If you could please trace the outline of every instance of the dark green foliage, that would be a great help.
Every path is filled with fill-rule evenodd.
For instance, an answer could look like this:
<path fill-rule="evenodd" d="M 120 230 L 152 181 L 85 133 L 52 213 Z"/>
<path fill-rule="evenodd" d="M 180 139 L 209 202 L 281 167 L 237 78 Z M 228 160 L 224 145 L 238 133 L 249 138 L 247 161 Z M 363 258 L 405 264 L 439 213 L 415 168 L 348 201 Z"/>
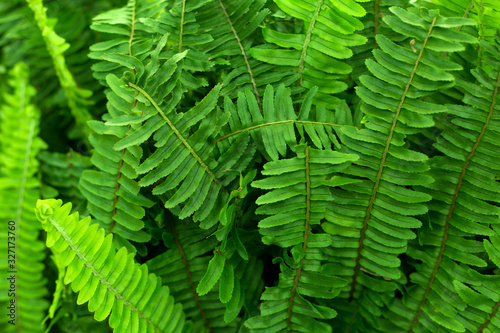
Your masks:
<path fill-rule="evenodd" d="M 7 0 L 0 3 L 0 198 L 2 271 L 17 270 L 16 297 L 9 296 L 10 283 L 4 277 L 0 282 L 1 332 L 213 332 L 361 332 L 500 332 L 500 183 L 500 0 L 199 0 L 73 0 Z M 7 322 L 6 310 L 13 298 L 16 303 L 15 326 Z M 8 262 L 9 246 L 16 249 L 16 263 Z M 15 234 L 9 234 L 9 220 L 16 222 Z"/>

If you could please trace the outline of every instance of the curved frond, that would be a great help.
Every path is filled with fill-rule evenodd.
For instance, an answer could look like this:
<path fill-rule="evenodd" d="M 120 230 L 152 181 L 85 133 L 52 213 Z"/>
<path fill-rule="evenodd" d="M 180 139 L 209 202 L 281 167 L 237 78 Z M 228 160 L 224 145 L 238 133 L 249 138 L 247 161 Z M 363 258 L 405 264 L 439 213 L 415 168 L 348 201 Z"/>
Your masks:
<path fill-rule="evenodd" d="M 155 141 L 156 150 L 137 167 L 137 172 L 144 175 L 138 183 L 142 186 L 154 185 L 152 193 L 159 196 L 168 191 L 175 190 L 165 203 L 165 207 L 171 209 L 183 203 L 179 215 L 181 219 L 196 213 L 194 217 L 195 221 L 203 221 L 205 229 L 216 223 L 218 216 L 217 208 L 224 204 L 227 193 L 226 187 L 236 176 L 223 173 L 227 169 L 244 169 L 251 159 L 253 147 L 248 145 L 248 136 L 243 136 L 219 157 L 212 154 L 215 147 L 212 138 L 228 120 L 228 114 L 215 110 L 221 86 L 217 86 L 200 102 L 185 113 L 178 113 L 173 110 L 175 106 L 175 98 L 165 105 L 161 94 L 170 92 L 175 86 L 171 83 L 163 87 L 154 86 L 142 88 L 132 82 L 128 82 L 128 90 L 118 86 L 114 87 L 117 96 L 132 100 L 137 97 L 136 109 L 148 110 L 145 117 L 139 115 L 125 116 L 105 123 L 112 126 L 133 126 L 134 131 L 114 145 L 115 151 L 138 145 L 152 137 Z M 168 68 L 170 75 L 174 74 L 169 60 L 164 67 Z M 155 91 L 161 92 L 159 98 L 151 97 L 156 95 Z M 107 82 L 116 80 L 110 77 Z M 149 94 L 146 90 L 152 91 L 154 95 Z M 174 90 L 174 97 L 178 96 Z M 156 81 L 155 85 L 162 84 Z"/>
<path fill-rule="evenodd" d="M 49 304 L 44 298 L 47 292 L 43 261 L 45 257 L 44 244 L 38 239 L 41 228 L 33 215 L 33 208 L 40 195 L 40 182 L 37 175 L 39 164 L 36 158 L 39 151 L 46 148 L 46 144 L 38 137 L 40 117 L 40 111 L 30 103 L 37 91 L 29 84 L 29 72 L 25 63 L 19 63 L 9 72 L 8 83 L 8 90 L 4 91 L 0 108 L 0 217 L 4 222 L 0 232 L 1 250 L 0 267 L 5 276 L 0 283 L 0 302 L 3 320 L 0 324 L 1 332 L 15 332 L 22 330 L 33 332 L 43 332 L 45 328 L 41 323 Z"/>
<path fill-rule="evenodd" d="M 449 105 L 448 110 L 451 117 L 435 146 L 445 156 L 436 156 L 430 160 L 431 169 L 428 173 L 437 181 L 420 189 L 434 197 L 429 204 L 429 227 L 424 226 L 419 233 L 419 244 L 413 244 L 408 250 L 408 255 L 422 262 L 415 273 L 409 277 L 416 286 L 408 296 L 404 307 L 398 303 L 388 307 L 401 317 L 396 308 L 405 308 L 404 320 L 398 319 L 401 327 L 418 333 L 432 325 L 439 325 L 445 328 L 457 331 L 465 331 L 464 323 L 455 318 L 458 312 L 465 310 L 465 304 L 460 299 L 453 285 L 443 283 L 452 277 L 460 283 L 467 283 L 466 265 L 485 267 L 486 263 L 480 253 L 484 251 L 483 244 L 476 239 L 476 235 L 487 236 L 494 236 L 488 225 L 498 223 L 500 208 L 493 203 L 500 203 L 500 187 L 496 179 L 500 168 L 497 163 L 492 161 L 490 156 L 497 156 L 499 130 L 495 123 L 500 113 L 500 52 L 493 50 L 496 54 L 487 61 L 497 68 L 489 74 L 479 69 L 471 71 L 477 80 L 477 84 L 461 81 L 457 81 L 467 92 L 463 101 L 467 105 Z"/>
<path fill-rule="evenodd" d="M 200 9 L 198 20 L 200 27 L 200 32 L 210 34 L 213 40 L 201 49 L 210 56 L 212 60 L 231 66 L 222 81 L 223 87 L 221 92 L 223 96 L 235 97 L 238 91 L 242 91 L 246 88 L 253 92 L 261 109 L 262 106 L 258 88 L 267 84 L 282 81 L 285 75 L 278 77 L 271 78 L 271 82 L 262 74 L 269 70 L 271 66 L 265 66 L 250 55 L 250 49 L 252 41 L 250 37 L 263 21 L 268 13 L 269 9 L 261 9 L 265 4 L 264 0 L 219 0 L 207 3 Z M 260 74 L 266 81 L 259 79 Z M 223 61 L 222 56 L 228 59 Z"/>
<path fill-rule="evenodd" d="M 260 112 L 255 96 L 248 90 L 238 93 L 238 98 L 236 106 L 227 95 L 224 101 L 224 109 L 231 114 L 227 128 L 223 128 L 221 135 L 215 142 L 221 142 L 222 150 L 226 149 L 227 144 L 226 140 L 233 143 L 239 135 L 249 132 L 260 151 L 268 160 L 278 160 L 280 156 L 285 157 L 289 148 L 293 149 L 297 144 L 310 140 L 317 149 L 332 149 L 333 144 L 338 148 L 337 132 L 342 125 L 343 119 L 338 115 L 350 113 L 345 104 L 339 105 L 337 112 L 319 107 L 317 108 L 312 105 L 313 99 L 317 91 L 316 86 L 308 92 L 303 100 L 298 117 L 295 113 L 292 101 L 290 89 L 281 84 L 275 92 L 271 85 L 267 85 L 263 98 L 263 116 Z M 296 139 L 295 128 L 300 135 L 300 143 Z M 347 110 L 341 108 L 345 106 Z"/>
<path fill-rule="evenodd" d="M 124 246 L 117 252 L 112 242 L 112 235 L 103 236 L 106 232 L 96 224 L 90 225 L 90 216 L 80 221 L 78 213 L 70 214 L 71 208 L 71 203 L 63 205 L 61 200 L 50 199 L 38 201 L 35 212 L 44 229 L 47 233 L 47 246 L 60 257 L 67 269 L 64 280 L 65 284 L 71 283 L 72 290 L 79 293 L 77 303 L 82 304 L 88 302 L 89 311 L 95 312 L 94 317 L 97 321 L 105 320 L 109 315 L 109 326 L 117 331 L 125 331 L 131 329 L 140 332 L 181 332 L 185 323 L 185 316 L 181 305 L 174 303 L 174 299 L 170 294 L 168 287 L 162 286 L 161 279 L 154 274 L 148 273 L 148 266 L 134 263 L 133 254 L 128 253 Z"/>
<path fill-rule="evenodd" d="M 89 90 L 83 89 L 78 87 L 73 75 L 68 69 L 66 65 L 66 61 L 63 53 L 69 48 L 69 44 L 54 31 L 55 21 L 47 19 L 46 12 L 46 8 L 44 8 L 42 0 L 27 0 L 28 4 L 35 14 L 35 18 L 47 47 L 48 52 L 51 56 L 54 67 L 60 83 L 64 91 L 68 104 L 77 124 L 76 131 L 81 131 L 81 135 L 85 140 L 89 132 L 87 125 L 87 121 L 93 119 L 87 107 L 93 103 L 89 99 L 93 93 Z"/>
<path fill-rule="evenodd" d="M 423 173 L 429 169 L 426 163 L 428 156 L 404 147 L 406 135 L 434 125 L 432 115 L 447 111 L 444 106 L 419 100 L 422 91 L 437 90 L 454 84 L 454 76 L 448 71 L 461 69 L 459 65 L 441 58 L 441 51 L 463 50 L 463 46 L 458 41 L 473 42 L 475 38 L 450 31 L 453 20 L 439 16 L 435 11 L 423 11 L 418 15 L 397 7 L 391 7 L 394 16 L 384 16 L 384 22 L 396 32 L 408 34 L 415 42 L 410 45 L 400 46 L 384 36 L 377 34 L 376 39 L 380 48 L 373 51 L 375 60 L 367 59 L 366 64 L 372 75 L 359 77 L 363 85 L 356 88 L 357 93 L 364 103 L 361 108 L 365 115 L 365 129 L 357 130 L 351 127 L 343 126 L 341 139 L 346 151 L 359 154 L 361 158 L 343 172 L 349 175 L 361 177 L 360 183 L 332 190 L 334 201 L 328 208 L 323 229 L 332 234 L 334 247 L 343 248 L 332 252 L 330 259 L 337 268 L 338 275 L 350 279 L 350 284 L 341 295 L 352 300 L 359 297 L 363 289 L 392 291 L 385 287 L 373 282 L 373 276 L 395 281 L 402 279 L 399 254 L 406 252 L 408 241 L 416 237 L 411 229 L 420 228 L 422 224 L 415 216 L 425 214 L 428 209 L 424 203 L 432 199 L 429 194 L 412 189 L 413 185 L 433 183 L 433 178 Z"/>

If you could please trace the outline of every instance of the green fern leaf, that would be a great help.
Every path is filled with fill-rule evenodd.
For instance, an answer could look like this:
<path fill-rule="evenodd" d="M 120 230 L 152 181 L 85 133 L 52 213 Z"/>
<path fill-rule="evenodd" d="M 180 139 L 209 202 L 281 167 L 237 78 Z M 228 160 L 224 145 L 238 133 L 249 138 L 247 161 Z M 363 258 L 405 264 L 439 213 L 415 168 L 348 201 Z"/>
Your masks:
<path fill-rule="evenodd" d="M 92 164 L 89 157 L 80 154 L 72 150 L 66 154 L 54 152 L 49 152 L 43 151 L 37 156 L 42 163 L 40 168 L 42 172 L 42 180 L 45 184 L 50 186 L 57 190 L 58 196 L 64 200 L 72 202 L 75 210 L 83 211 L 86 203 L 84 197 L 78 188 L 78 184 L 84 170 L 91 168 Z"/>
<path fill-rule="evenodd" d="M 367 59 L 365 64 L 373 76 L 361 76 L 360 80 L 363 85 L 356 88 L 357 93 L 364 103 L 361 108 L 366 118 L 365 129 L 357 130 L 351 127 L 343 127 L 341 139 L 345 151 L 359 154 L 361 158 L 343 172 L 347 174 L 363 178 L 360 183 L 332 190 L 334 201 L 328 208 L 323 229 L 333 235 L 333 245 L 336 251 L 332 250 L 330 259 L 335 266 L 339 276 L 350 279 L 349 287 L 344 289 L 341 296 L 352 300 L 359 297 L 364 287 L 375 291 L 382 290 L 393 293 L 387 286 L 395 288 L 397 284 L 388 284 L 379 277 L 404 283 L 398 255 L 406 251 L 408 241 L 416 237 L 412 229 L 420 228 L 423 224 L 415 216 L 425 214 L 428 209 L 424 203 L 432 198 L 427 192 L 412 190 L 411 185 L 431 184 L 434 179 L 424 172 L 430 168 L 426 165 L 427 156 L 404 147 L 406 134 L 418 133 L 421 129 L 435 125 L 431 115 L 447 111 L 444 106 L 420 100 L 421 92 L 442 89 L 453 85 L 454 76 L 448 71 L 460 69 L 457 64 L 441 58 L 440 51 L 462 50 L 463 46 L 453 37 L 448 37 L 449 21 L 434 11 L 423 11 L 418 15 L 397 7 L 391 7 L 392 16 L 385 16 L 384 21 L 390 28 L 401 34 L 406 34 L 415 39 L 415 53 L 408 42 L 405 46 L 398 45 L 385 36 L 379 34 L 375 38 L 380 49 L 373 50 L 375 60 Z M 473 42 L 474 38 L 468 35 L 460 36 L 457 40 Z M 357 313 L 367 313 L 372 312 L 367 308 Z"/>
<path fill-rule="evenodd" d="M 165 5 L 165 0 L 144 1 L 129 0 L 125 7 L 110 10 L 94 17 L 91 29 L 98 32 L 107 34 L 109 39 L 96 43 L 90 47 L 89 57 L 100 61 L 92 66 L 94 77 L 104 86 L 106 86 L 106 76 L 111 73 L 120 77 L 123 73 L 123 68 L 119 62 L 115 62 L 103 61 L 103 56 L 110 54 L 118 54 L 132 56 L 136 58 L 141 62 L 148 57 L 153 50 L 154 46 L 158 44 L 158 39 L 152 39 L 150 34 L 155 32 L 149 27 L 142 23 L 140 19 L 152 18 L 156 18 L 162 11 Z"/>
<path fill-rule="evenodd" d="M 271 82 L 267 81 L 264 73 L 269 70 L 271 66 L 264 66 L 250 55 L 251 39 L 250 37 L 264 20 L 268 13 L 269 9 L 261 9 L 265 4 L 264 0 L 239 1 L 235 0 L 219 0 L 207 3 L 200 9 L 197 21 L 200 25 L 200 33 L 209 34 L 214 39 L 200 50 L 210 55 L 211 59 L 229 65 L 229 70 L 223 69 L 226 74 L 222 82 L 223 88 L 221 92 L 223 96 L 227 95 L 232 98 L 245 89 L 250 89 L 254 94 L 261 109 L 261 101 L 259 87 Z M 284 75 L 273 78 L 272 82 L 277 82 L 284 79 Z M 221 57 L 230 57 L 226 60 L 222 60 Z M 259 75 L 263 77 L 259 81 Z"/>
<path fill-rule="evenodd" d="M 85 141 L 89 132 L 87 125 L 87 121 L 93 119 L 87 108 L 93 103 L 88 99 L 93 95 L 91 91 L 84 89 L 78 87 L 72 73 L 68 70 L 63 53 L 69 48 L 69 44 L 54 31 L 55 21 L 47 19 L 46 10 L 43 5 L 43 0 L 27 0 L 28 4 L 35 14 L 35 18 L 52 59 L 53 64 L 60 83 L 63 88 L 70 109 L 75 119 L 77 126 L 76 131 L 81 131 L 81 135 Z"/>
<path fill-rule="evenodd" d="M 491 156 L 497 156 L 496 151 L 498 131 L 495 121 L 500 111 L 498 104 L 500 81 L 500 42 L 496 48 L 490 48 L 494 53 L 487 61 L 497 69 L 488 74 L 479 69 L 471 71 L 477 80 L 476 84 L 459 80 L 457 83 L 467 92 L 463 101 L 466 105 L 449 105 L 450 122 L 445 127 L 435 146 L 444 156 L 437 156 L 431 159 L 429 174 L 436 179 L 435 183 L 426 186 L 421 190 L 432 195 L 434 200 L 429 203 L 430 227 L 423 227 L 419 233 L 419 246 L 413 244 L 408 250 L 408 255 L 423 262 L 418 267 L 417 272 L 410 275 L 411 281 L 416 284 L 406 301 L 407 313 L 404 320 L 398 320 L 402 328 L 418 331 L 426 327 L 428 321 L 434 321 L 437 327 L 441 326 L 458 331 L 464 331 L 467 326 L 464 321 L 456 319 L 457 314 L 465 309 L 465 303 L 461 301 L 454 286 L 442 283 L 452 275 L 463 292 L 462 283 L 467 283 L 468 279 L 465 273 L 457 277 L 457 272 L 465 270 L 467 265 L 485 268 L 486 264 L 481 255 L 484 250 L 482 243 L 475 239 L 476 235 L 495 237 L 488 225 L 497 223 L 500 212 L 500 208 L 492 203 L 500 202 L 500 188 L 496 179 L 500 169 L 496 163 L 492 163 Z M 402 306 L 398 304 L 389 306 L 390 309 Z"/>
<path fill-rule="evenodd" d="M 186 316 L 194 322 L 193 332 L 234 331 L 239 320 L 235 320 L 244 305 L 250 304 L 252 299 L 256 294 L 260 280 L 253 277 L 260 275 L 263 268 L 260 262 L 252 258 L 247 263 L 241 262 L 235 266 L 233 260 L 229 260 L 221 273 L 221 279 L 218 283 L 220 288 L 228 287 L 222 283 L 227 280 L 225 276 L 226 267 L 236 267 L 232 270 L 234 275 L 231 296 L 227 302 L 220 302 L 218 289 L 212 289 L 213 283 L 209 286 L 202 281 L 212 257 L 213 248 L 219 244 L 214 237 L 209 237 L 214 231 L 214 227 L 207 230 L 201 230 L 195 224 L 178 221 L 172 217 L 168 217 L 171 232 L 164 232 L 163 237 L 165 244 L 169 249 L 165 252 L 148 261 L 147 265 L 168 284 L 175 299 L 182 303 Z M 217 259 L 222 259 L 222 264 L 226 263 L 225 255 L 215 254 Z"/>
<path fill-rule="evenodd" d="M 324 259 L 322 250 L 330 245 L 332 240 L 330 235 L 312 231 L 321 223 L 327 207 L 332 198 L 328 188 L 355 183 L 359 181 L 340 176 L 329 177 L 333 173 L 346 168 L 350 162 L 355 161 L 358 157 L 354 155 L 325 150 L 317 150 L 304 145 L 296 147 L 298 157 L 270 162 L 264 165 L 263 174 L 270 177 L 252 182 L 252 186 L 269 191 L 258 198 L 256 202 L 260 207 L 256 210 L 257 214 L 271 215 L 259 221 L 259 231 L 263 236 L 262 240 L 264 244 L 275 244 L 281 247 L 290 249 L 294 258 L 285 257 L 280 266 L 281 272 L 278 286 L 269 288 L 262 296 L 261 316 L 253 317 L 246 321 L 245 325 L 253 332 L 304 331 L 313 328 L 320 332 L 331 332 L 331 327 L 318 319 L 333 319 L 336 314 L 335 310 L 310 302 L 306 297 L 311 297 L 331 299 L 338 295 L 341 287 L 345 287 L 348 281 L 335 277 L 329 266 L 321 266 Z"/>
<path fill-rule="evenodd" d="M 112 242 L 112 235 L 104 236 L 104 229 L 99 228 L 97 224 L 90 225 L 90 217 L 80 220 L 77 212 L 70 215 L 71 203 L 63 205 L 61 200 L 49 199 L 38 201 L 35 212 L 44 229 L 47 233 L 47 246 L 59 255 L 67 269 L 64 281 L 66 285 L 70 283 L 74 292 L 79 292 L 77 303 L 82 304 L 88 302 L 89 311 L 95 312 L 94 316 L 97 321 L 104 320 L 109 316 L 109 326 L 118 331 L 129 330 L 133 332 L 181 332 L 184 325 L 184 315 L 181 304 L 175 304 L 173 297 L 169 295 L 169 289 L 161 284 L 161 279 L 153 274 L 148 274 L 148 267 L 134 262 L 133 255 L 128 253 L 124 246 L 117 252 Z"/>
<path fill-rule="evenodd" d="M 221 143 L 220 151 L 228 149 L 227 139 L 231 143 L 236 142 L 234 136 L 249 132 L 260 151 L 268 160 L 278 160 L 280 156 L 285 157 L 289 148 L 293 149 L 298 144 L 294 127 L 296 127 L 300 135 L 300 142 L 307 141 L 306 134 L 318 149 L 331 149 L 333 144 L 338 147 L 337 132 L 342 125 L 337 124 L 337 113 L 320 107 L 314 108 L 311 104 L 318 89 L 312 88 L 306 95 L 301 106 L 299 116 L 295 114 L 292 102 L 290 89 L 281 84 L 275 92 L 271 85 L 267 85 L 263 98 L 263 116 L 260 112 L 255 96 L 248 90 L 239 93 L 236 107 L 228 96 L 224 101 L 224 109 L 232 114 L 227 127 L 222 130 L 221 137 L 215 141 Z"/>
<path fill-rule="evenodd" d="M 189 90 L 195 90 L 208 84 L 207 80 L 201 76 L 201 72 L 209 70 L 214 64 L 206 53 L 199 51 L 214 39 L 208 34 L 199 32 L 199 24 L 196 22 L 199 8 L 203 6 L 210 0 L 196 1 L 176 0 L 168 13 L 162 13 L 156 20 L 148 18 L 142 18 L 139 20 L 161 35 L 168 35 L 172 47 L 161 55 L 169 59 L 177 53 L 181 53 L 186 50 L 189 50 L 182 66 L 183 70 L 180 79 L 183 86 Z"/>
<path fill-rule="evenodd" d="M 32 210 L 40 193 L 41 185 L 37 175 L 39 163 L 36 158 L 39 151 L 46 148 L 46 144 L 38 137 L 40 116 L 40 111 L 30 102 L 37 91 L 29 83 L 29 72 L 25 63 L 18 63 L 9 73 L 7 90 L 3 92 L 0 114 L 1 118 L 0 135 L 0 204 L 0 218 L 5 221 L 0 234 L 2 250 L 0 267 L 5 274 L 0 284 L 0 303 L 2 308 L 3 320 L 0 324 L 0 331 L 5 332 L 15 332 L 22 330 L 33 332 L 44 332 L 44 327 L 41 323 L 48 305 L 44 298 L 47 292 L 43 261 L 45 257 L 43 242 L 37 239 L 41 229 L 33 215 Z M 14 275 L 14 279 L 6 279 Z"/>

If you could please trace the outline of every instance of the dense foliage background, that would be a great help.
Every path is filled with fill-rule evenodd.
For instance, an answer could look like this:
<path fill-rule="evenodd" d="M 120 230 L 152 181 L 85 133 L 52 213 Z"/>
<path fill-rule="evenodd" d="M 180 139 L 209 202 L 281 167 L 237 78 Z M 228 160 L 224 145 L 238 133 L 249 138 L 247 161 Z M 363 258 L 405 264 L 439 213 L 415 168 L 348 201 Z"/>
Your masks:
<path fill-rule="evenodd" d="M 50 0 L 0 1 L 0 248 L 1 332 L 438 332 L 500 332 L 500 185 L 497 180 L 500 172 L 500 1 L 496 0 L 299 0 Z"/>

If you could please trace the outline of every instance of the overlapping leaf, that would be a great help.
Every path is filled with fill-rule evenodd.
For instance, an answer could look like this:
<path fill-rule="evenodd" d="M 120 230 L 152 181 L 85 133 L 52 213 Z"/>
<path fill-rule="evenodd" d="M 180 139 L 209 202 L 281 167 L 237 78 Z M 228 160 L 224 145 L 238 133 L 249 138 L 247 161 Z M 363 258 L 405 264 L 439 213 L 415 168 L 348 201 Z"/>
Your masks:
<path fill-rule="evenodd" d="M 162 57 L 170 58 L 177 54 L 189 49 L 189 51 L 183 61 L 183 70 L 181 74 L 180 80 L 183 86 L 191 91 L 208 85 L 207 80 L 201 76 L 201 73 L 209 70 L 214 64 L 206 53 L 200 51 L 214 40 L 208 33 L 199 33 L 199 24 L 196 22 L 198 14 L 198 10 L 211 0 L 197 1 L 177 0 L 173 4 L 169 12 L 163 12 L 157 19 L 145 18 L 139 20 L 153 29 L 152 30 L 162 35 L 168 34 L 172 47 L 162 54 Z M 212 6 L 216 4 L 212 3 Z"/>
<path fill-rule="evenodd" d="M 457 19 L 440 17 L 436 11 L 423 11 L 418 15 L 397 7 L 391 7 L 392 16 L 384 16 L 384 21 L 394 31 L 414 38 L 414 42 L 402 46 L 381 35 L 375 36 L 379 48 L 372 51 L 376 60 L 366 59 L 366 64 L 372 75 L 359 77 L 363 85 L 356 88 L 357 93 L 364 103 L 360 109 L 365 113 L 365 129 L 357 130 L 351 127 L 343 126 L 341 140 L 346 152 L 358 153 L 361 157 L 345 170 L 346 174 L 362 178 L 362 182 L 332 190 L 334 201 L 328 208 L 323 229 L 333 235 L 333 248 L 329 259 L 336 268 L 337 275 L 350 279 L 349 285 L 340 295 L 351 300 L 360 297 L 364 288 L 379 292 L 393 292 L 396 284 L 387 284 L 385 280 L 404 281 L 399 268 L 401 263 L 398 255 L 406 252 L 408 241 L 417 237 L 412 229 L 420 228 L 423 224 L 415 217 L 426 213 L 428 209 L 424 203 L 432 199 L 429 194 L 414 190 L 411 186 L 432 183 L 434 178 L 424 173 L 430 168 L 426 165 L 427 155 L 405 148 L 405 136 L 434 125 L 432 115 L 447 111 L 444 106 L 418 100 L 426 92 L 444 88 L 454 84 L 454 76 L 448 71 L 461 69 L 459 65 L 442 58 L 440 52 L 462 50 L 463 46 L 458 41 L 473 42 L 474 38 L 451 31 L 455 24 L 474 23 L 461 18 Z"/>
<path fill-rule="evenodd" d="M 289 84 L 298 78 L 291 72 L 278 72 L 273 70 L 273 66 L 263 63 L 252 56 L 250 51 L 256 31 L 269 12 L 268 8 L 262 9 L 266 1 L 262 0 L 217 0 L 205 4 L 199 11 L 199 15 L 197 20 L 200 25 L 200 33 L 209 35 L 214 39 L 200 50 L 209 54 L 211 59 L 219 63 L 217 70 L 223 72 L 222 82 L 223 86 L 221 92 L 223 96 L 227 95 L 232 98 L 236 97 L 238 92 L 250 89 L 256 97 L 260 108 L 261 106 L 261 91 L 265 85 L 283 82 Z"/>
<path fill-rule="evenodd" d="M 262 269 L 262 264 L 253 258 L 249 263 L 240 262 L 238 265 L 234 265 L 233 261 L 227 262 L 224 254 L 212 252 L 219 242 L 213 237 L 209 237 L 214 229 L 202 230 L 196 225 L 172 220 L 165 223 L 168 231 L 163 234 L 163 239 L 169 250 L 147 262 L 148 266 L 168 284 L 175 299 L 182 304 L 187 317 L 193 320 L 194 324 L 193 331 L 200 332 L 216 331 L 227 332 L 234 332 L 240 320 L 235 320 L 242 307 L 255 295 L 261 280 L 255 278 Z"/>
<path fill-rule="evenodd" d="M 476 235 L 487 236 L 495 236 L 487 226 L 498 223 L 500 208 L 494 204 L 500 202 L 500 187 L 496 180 L 500 167 L 491 158 L 497 156 L 499 131 L 496 123 L 500 110 L 499 104 L 500 70 L 500 52 L 496 48 L 488 47 L 495 54 L 487 60 L 497 69 L 488 74 L 479 69 L 471 71 L 477 80 L 475 84 L 462 81 L 458 82 L 467 92 L 463 101 L 466 105 L 448 105 L 451 120 L 446 126 L 435 147 L 445 155 L 431 158 L 429 174 L 436 179 L 435 183 L 426 186 L 421 190 L 432 195 L 433 199 L 429 204 L 429 226 L 424 226 L 419 233 L 419 244 L 414 244 L 407 250 L 410 256 L 422 262 L 415 273 L 410 275 L 411 281 L 419 288 L 414 288 L 407 298 L 404 307 L 398 303 L 390 307 L 399 316 L 403 316 L 406 320 L 396 320 L 402 328 L 422 332 L 431 327 L 443 327 L 449 330 L 463 332 L 467 328 L 467 323 L 457 318 L 457 314 L 465 309 L 466 303 L 462 302 L 454 287 L 450 282 L 455 279 L 459 285 L 468 281 L 467 266 L 485 267 L 486 263 L 480 254 L 484 252 L 483 244 L 476 239 Z"/>
<path fill-rule="evenodd" d="M 344 113 L 350 115 L 350 111 L 343 103 L 336 112 L 319 107 L 312 107 L 313 98 L 317 92 L 317 88 L 310 89 L 302 103 L 299 115 L 296 115 L 293 107 L 290 89 L 281 84 L 275 92 L 271 85 L 267 85 L 263 98 L 263 116 L 260 111 L 255 96 L 248 90 L 238 93 L 238 98 L 236 106 L 227 96 L 224 101 L 225 110 L 231 114 L 227 128 L 223 128 L 221 135 L 216 141 L 221 142 L 222 150 L 226 149 L 228 142 L 233 142 L 241 135 L 249 132 L 262 154 L 269 160 L 277 160 L 280 156 L 285 157 L 289 148 L 294 148 L 298 143 L 295 132 L 296 128 L 300 136 L 300 142 L 311 141 L 317 148 L 331 149 L 334 145 L 338 147 L 337 132 L 344 120 L 340 115 Z"/>

